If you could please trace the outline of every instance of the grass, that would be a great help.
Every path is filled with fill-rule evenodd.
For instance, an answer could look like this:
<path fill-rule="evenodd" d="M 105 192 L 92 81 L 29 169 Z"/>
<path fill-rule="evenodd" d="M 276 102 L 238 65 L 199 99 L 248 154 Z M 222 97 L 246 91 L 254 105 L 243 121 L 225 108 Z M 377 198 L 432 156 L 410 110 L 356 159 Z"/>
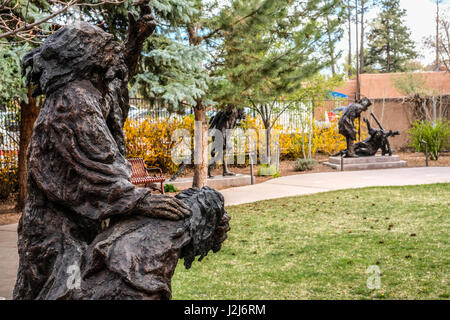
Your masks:
<path fill-rule="evenodd" d="M 172 281 L 173 299 L 385 299 L 450 299 L 450 239 L 450 184 L 434 184 L 436 185 L 401 187 L 383 187 L 338 191 L 305 196 L 266 201 L 226 208 L 231 217 L 231 229 L 221 251 L 215 254 L 210 253 L 202 262 L 195 262 L 190 270 L 185 270 L 183 264 L 179 263 Z M 377 265 L 381 271 L 381 288 L 372 290 L 367 288 L 367 267 Z"/>

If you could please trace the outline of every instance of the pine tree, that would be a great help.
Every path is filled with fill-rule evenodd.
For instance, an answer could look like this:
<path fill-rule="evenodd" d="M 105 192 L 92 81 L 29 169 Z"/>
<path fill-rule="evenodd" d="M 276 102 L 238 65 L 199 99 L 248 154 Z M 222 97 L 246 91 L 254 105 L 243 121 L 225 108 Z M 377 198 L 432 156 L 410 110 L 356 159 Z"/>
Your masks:
<path fill-rule="evenodd" d="M 228 81 L 224 83 L 216 90 L 220 96 L 215 99 L 223 105 L 242 107 L 247 106 L 255 110 L 260 116 L 266 130 L 266 151 L 270 153 L 270 132 L 280 115 L 288 110 L 296 108 L 300 105 L 290 101 L 302 86 L 304 81 L 322 69 L 331 66 L 334 62 L 335 52 L 330 51 L 338 37 L 328 37 L 332 34 L 341 34 L 339 30 L 340 24 L 335 22 L 331 23 L 330 14 L 334 13 L 338 1 L 311 0 L 300 3 L 295 3 L 287 1 L 267 1 L 265 6 L 261 7 L 257 15 L 249 19 L 243 24 L 236 25 L 228 30 L 221 47 L 223 65 L 219 71 Z M 233 11 L 233 16 L 246 16 L 245 7 L 234 6 Z"/>
<path fill-rule="evenodd" d="M 330 12 L 325 16 L 326 22 L 326 31 L 328 42 L 327 47 L 331 65 L 330 64 L 332 75 L 336 76 L 337 73 L 336 68 L 337 61 L 340 57 L 342 52 L 339 52 L 336 47 L 337 42 L 341 40 L 343 36 L 344 32 L 343 26 L 345 22 L 346 6 L 340 2 L 338 4 L 332 0 L 329 2 L 333 5 L 330 8 Z"/>
<path fill-rule="evenodd" d="M 366 13 L 374 7 L 378 5 L 380 1 L 381 0 L 360 0 L 360 8 L 359 13 L 361 17 L 360 20 L 360 28 L 361 30 L 360 35 L 360 39 L 359 62 L 359 69 L 360 73 L 364 73 L 365 69 L 365 58 L 366 50 L 365 46 L 366 30 Z"/>
<path fill-rule="evenodd" d="M 223 70 L 228 67 L 230 63 L 224 63 L 224 44 L 233 42 L 233 38 L 242 36 L 236 30 L 246 30 L 247 36 L 266 26 L 262 21 L 275 19 L 271 16 L 274 7 L 278 6 L 279 1 L 273 0 L 236 0 L 224 3 L 218 0 L 213 1 L 195 0 L 192 4 L 193 9 L 189 15 L 189 19 L 185 21 L 180 20 L 170 28 L 160 28 L 157 33 L 148 41 L 141 67 L 141 72 L 137 75 L 132 89 L 147 97 L 161 97 L 175 108 L 182 108 L 187 105 L 193 108 L 195 120 L 202 125 L 196 130 L 199 137 L 198 145 L 203 145 L 196 151 L 202 153 L 196 155 L 197 163 L 194 163 L 194 172 L 193 187 L 201 187 L 206 184 L 208 159 L 207 144 L 207 122 L 206 111 L 209 106 L 225 107 L 228 101 L 222 100 L 225 85 L 222 79 L 226 79 Z M 285 7 L 287 1 L 282 1 Z"/>
<path fill-rule="evenodd" d="M 405 64 L 417 57 L 417 53 L 415 50 L 415 45 L 411 38 L 411 34 L 403 19 L 406 14 L 406 10 L 400 8 L 399 0 L 382 0 L 381 4 L 382 10 L 379 16 L 375 19 L 371 25 L 371 30 L 368 36 L 368 50 L 365 62 L 365 68 L 384 73 L 397 72 L 401 72 L 405 70 Z"/>

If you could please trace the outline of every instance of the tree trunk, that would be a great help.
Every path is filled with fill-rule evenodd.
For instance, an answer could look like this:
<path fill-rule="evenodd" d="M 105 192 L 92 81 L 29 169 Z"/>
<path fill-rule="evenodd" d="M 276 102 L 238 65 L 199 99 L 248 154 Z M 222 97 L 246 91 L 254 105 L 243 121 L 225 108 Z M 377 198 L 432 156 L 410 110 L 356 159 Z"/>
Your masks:
<path fill-rule="evenodd" d="M 350 0 L 347 1 L 348 17 L 348 34 L 349 44 L 348 63 L 349 68 L 348 72 L 348 76 L 351 77 L 352 75 L 352 57 L 351 32 L 351 4 Z"/>
<path fill-rule="evenodd" d="M 439 50 L 440 46 L 439 35 L 439 18 L 440 20 L 439 13 L 439 4 L 440 0 L 436 0 L 436 7 L 437 5 L 436 14 L 436 58 L 435 62 L 437 71 L 440 65 Z"/>
<path fill-rule="evenodd" d="M 308 143 L 308 159 L 311 159 L 312 157 L 312 139 L 313 135 L 314 117 L 315 105 L 315 101 L 312 101 L 311 112 L 311 114 L 309 120 L 309 124 Z"/>
<path fill-rule="evenodd" d="M 206 109 L 201 100 L 196 100 L 197 104 L 194 108 L 194 115 L 195 121 L 201 122 L 201 128 L 199 133 L 198 131 L 198 142 L 196 148 L 194 148 L 194 166 L 193 187 L 201 188 L 207 185 L 208 169 L 208 126 L 206 118 Z M 201 45 L 203 39 L 198 34 L 198 24 L 191 24 L 187 26 L 188 37 L 190 45 L 197 46 Z"/>
<path fill-rule="evenodd" d="M 140 11 L 138 20 L 137 21 L 131 13 L 128 14 L 129 21 L 127 38 L 124 42 L 125 54 L 125 61 L 128 67 L 129 79 L 133 78 L 136 73 L 138 64 L 141 54 L 143 44 L 148 37 L 153 34 L 157 24 L 154 22 L 151 8 L 146 4 L 143 3 L 139 5 Z"/>
<path fill-rule="evenodd" d="M 32 92 L 31 87 L 28 88 L 28 103 L 22 103 L 21 106 L 20 137 L 19 142 L 18 165 L 18 177 L 19 187 L 16 210 L 21 211 L 23 210 L 25 203 L 27 191 L 27 152 L 31 137 L 34 123 L 39 113 L 38 99 L 30 97 Z"/>
<path fill-rule="evenodd" d="M 206 109 L 203 105 L 201 101 L 197 101 L 197 105 L 194 109 L 194 117 L 196 122 L 200 124 L 200 126 L 195 128 L 197 129 L 195 134 L 197 135 L 196 144 L 194 151 L 194 166 L 193 187 L 201 188 L 206 186 L 207 182 L 208 170 L 208 130 L 206 118 Z"/>
<path fill-rule="evenodd" d="M 391 49 L 389 43 L 388 43 L 386 51 L 387 53 L 387 73 L 390 73 L 391 69 Z"/>
<path fill-rule="evenodd" d="M 266 157 L 269 167 L 272 163 L 271 154 L 271 128 L 270 123 L 264 123 L 264 124 L 266 131 Z"/>
<path fill-rule="evenodd" d="M 356 45 L 355 43 L 356 51 L 355 55 L 356 63 L 356 67 L 357 87 L 357 99 L 359 102 L 360 96 L 360 78 L 359 59 L 359 54 L 358 41 L 359 43 L 358 36 L 358 0 L 356 0 L 355 3 L 355 7 L 356 13 L 355 11 L 356 27 L 355 31 L 356 35 Z"/>
<path fill-rule="evenodd" d="M 334 46 L 332 42 L 331 36 L 330 23 L 328 16 L 326 18 L 327 22 L 327 26 L 328 42 L 330 53 L 329 51 L 331 63 L 331 69 L 333 77 L 336 75 L 335 64 L 334 50 Z"/>
<path fill-rule="evenodd" d="M 364 22 L 365 4 L 365 0 L 362 0 L 361 5 L 361 35 L 360 54 L 360 73 L 364 73 L 364 63 L 365 65 L 364 56 L 364 37 L 365 29 Z"/>

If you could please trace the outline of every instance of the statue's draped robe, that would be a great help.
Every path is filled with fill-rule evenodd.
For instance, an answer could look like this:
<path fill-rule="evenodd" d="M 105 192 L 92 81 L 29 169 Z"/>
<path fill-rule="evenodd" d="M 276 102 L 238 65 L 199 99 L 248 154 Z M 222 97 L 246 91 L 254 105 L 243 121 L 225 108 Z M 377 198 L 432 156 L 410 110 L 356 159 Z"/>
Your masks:
<path fill-rule="evenodd" d="M 71 298 L 70 287 L 58 285 L 60 279 L 76 276 L 76 268 L 82 268 L 84 254 L 88 246 L 101 231 L 102 221 L 120 214 L 122 217 L 132 213 L 139 201 L 148 195 L 150 191 L 144 188 L 135 188 L 129 181 L 131 169 L 119 146 L 123 144 L 123 138 L 112 129 L 118 126 L 122 110 L 116 110 L 106 102 L 101 93 L 88 80 L 72 82 L 48 95 L 36 121 L 28 152 L 28 187 L 29 193 L 25 209 L 19 223 L 19 238 L 18 242 L 20 263 L 14 294 L 15 299 Z"/>

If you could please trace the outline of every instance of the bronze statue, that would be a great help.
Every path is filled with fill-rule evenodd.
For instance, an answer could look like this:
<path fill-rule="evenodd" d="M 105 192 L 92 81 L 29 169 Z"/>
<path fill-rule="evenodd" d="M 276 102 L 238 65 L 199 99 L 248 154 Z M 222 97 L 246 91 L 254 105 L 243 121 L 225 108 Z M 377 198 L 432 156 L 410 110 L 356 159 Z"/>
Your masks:
<path fill-rule="evenodd" d="M 355 144 L 354 145 L 354 151 L 357 156 L 375 156 L 380 149 L 383 156 L 387 155 L 392 156 L 392 150 L 389 142 L 389 138 L 399 135 L 400 133 L 399 131 L 385 130 L 375 115 L 372 112 L 371 115 L 374 119 L 380 128 L 381 129 L 376 129 L 371 127 L 370 123 L 367 118 L 362 119 L 367 125 L 369 137 L 366 139 Z M 342 150 L 333 156 L 344 156 L 347 154 L 347 150 Z"/>
<path fill-rule="evenodd" d="M 357 138 L 357 133 L 355 128 L 354 121 L 356 118 L 360 118 L 361 113 L 367 110 L 370 105 L 372 104 L 370 100 L 366 98 L 362 98 L 359 103 L 354 103 L 349 105 L 339 120 L 338 125 L 339 133 L 343 135 L 346 139 L 347 148 L 345 152 L 346 157 L 356 157 L 354 146 L 354 142 Z"/>
<path fill-rule="evenodd" d="M 223 137 L 222 152 L 223 176 L 231 176 L 235 174 L 228 170 L 228 165 L 226 159 L 226 151 L 227 147 L 226 143 L 227 135 L 227 130 L 233 129 L 241 122 L 245 120 L 246 116 L 244 110 L 235 108 L 228 108 L 230 109 L 218 111 L 210 120 L 209 123 L 209 129 L 215 129 L 220 131 Z M 215 164 L 213 163 L 208 166 L 208 177 L 212 177 L 211 171 Z M 214 158 L 216 154 L 215 150 L 212 150 L 211 153 L 212 158 Z"/>
<path fill-rule="evenodd" d="M 223 176 L 231 176 L 235 174 L 229 171 L 225 156 L 226 154 L 226 135 L 227 131 L 236 127 L 240 122 L 245 120 L 246 116 L 244 110 L 235 108 L 229 108 L 226 110 L 221 110 L 217 112 L 214 116 L 210 118 L 209 123 L 209 130 L 214 129 L 218 130 L 221 132 L 223 139 L 223 151 L 222 155 L 223 167 Z M 182 172 L 183 172 L 187 165 L 183 161 L 178 168 L 176 173 L 171 177 L 170 181 L 175 181 Z M 211 171 L 214 164 L 209 164 L 208 169 L 208 177 L 211 178 L 212 176 Z M 211 150 L 211 156 L 214 158 L 216 154 L 215 150 Z M 213 139 L 214 142 L 214 136 Z"/>
<path fill-rule="evenodd" d="M 34 127 L 28 153 L 28 195 L 25 208 L 18 227 L 19 270 L 13 295 L 14 299 L 149 299 L 171 298 L 170 281 L 178 259 L 184 257 L 188 267 L 195 255 L 205 256 L 209 250 L 217 251 L 229 228 L 222 195 L 211 188 L 192 189 L 173 198 L 165 195 L 152 195 L 149 188 L 137 188 L 130 183 L 131 167 L 125 157 L 125 143 L 122 128 L 128 112 L 128 77 L 129 65 L 125 63 L 124 46 L 114 40 L 112 36 L 95 26 L 81 22 L 60 29 L 46 39 L 43 45 L 26 55 L 23 60 L 23 69 L 31 68 L 26 78 L 36 86 L 35 95 L 44 94 L 46 98 Z M 198 233 L 211 235 L 206 238 Z"/>

